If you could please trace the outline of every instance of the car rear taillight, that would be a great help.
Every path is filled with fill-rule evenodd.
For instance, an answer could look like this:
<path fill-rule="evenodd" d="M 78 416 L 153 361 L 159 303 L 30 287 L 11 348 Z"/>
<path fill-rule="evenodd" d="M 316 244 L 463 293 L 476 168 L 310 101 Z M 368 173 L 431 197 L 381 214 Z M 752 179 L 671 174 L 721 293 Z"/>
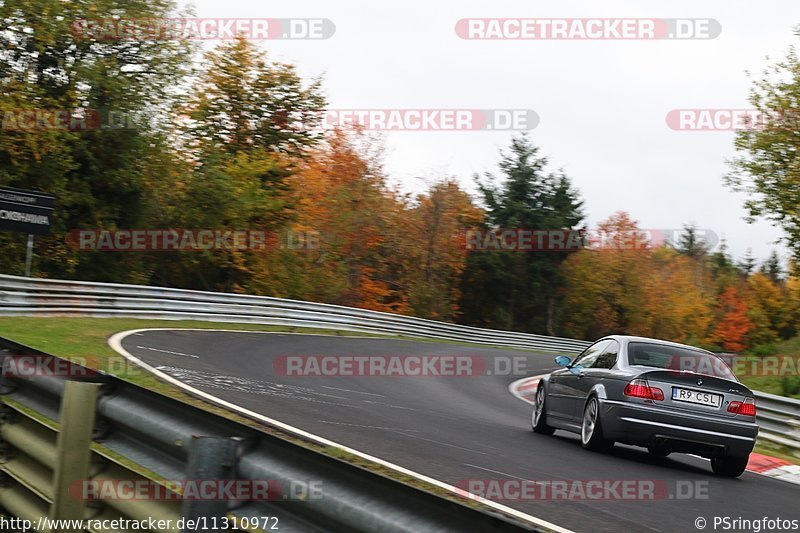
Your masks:
<path fill-rule="evenodd" d="M 736 401 L 730 402 L 727 411 L 735 414 L 739 414 L 749 416 L 756 416 L 756 407 L 755 402 L 753 398 L 747 398 L 744 402 L 740 402 Z"/>
<path fill-rule="evenodd" d="M 662 390 L 658 388 L 649 386 L 646 380 L 640 379 L 635 379 L 626 385 L 624 391 L 624 395 L 634 397 L 660 401 L 664 400 L 664 395 Z"/>

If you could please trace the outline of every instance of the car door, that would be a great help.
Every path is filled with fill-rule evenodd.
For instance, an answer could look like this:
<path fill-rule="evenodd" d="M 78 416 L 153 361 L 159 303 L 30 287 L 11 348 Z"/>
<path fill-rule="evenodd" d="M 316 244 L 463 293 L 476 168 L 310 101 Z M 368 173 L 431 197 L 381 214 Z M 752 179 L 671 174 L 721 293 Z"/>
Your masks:
<path fill-rule="evenodd" d="M 566 419 L 572 422 L 572 399 L 566 388 L 567 383 L 567 379 L 570 374 L 567 369 L 563 368 L 551 373 L 548 379 L 546 406 L 548 417 Z"/>
<path fill-rule="evenodd" d="M 553 373 L 550 378 L 551 388 L 548 400 L 552 399 L 552 408 L 556 411 L 558 416 L 574 423 L 577 422 L 576 407 L 579 390 L 579 380 L 583 379 L 576 370 L 577 364 L 585 367 L 594 363 L 595 359 L 602 353 L 610 341 L 606 339 L 602 339 L 584 350 L 572 363 L 569 368 Z M 556 382 L 552 383 L 555 376 Z M 550 408 L 547 413 L 550 414 Z"/>
<path fill-rule="evenodd" d="M 606 344 L 599 352 L 595 358 L 586 358 L 583 362 L 579 362 L 583 367 L 582 371 L 576 378 L 574 402 L 574 415 L 580 419 L 583 415 L 583 411 L 588 395 L 595 385 L 604 381 L 615 366 L 620 352 L 620 344 L 617 340 L 609 339 Z"/>

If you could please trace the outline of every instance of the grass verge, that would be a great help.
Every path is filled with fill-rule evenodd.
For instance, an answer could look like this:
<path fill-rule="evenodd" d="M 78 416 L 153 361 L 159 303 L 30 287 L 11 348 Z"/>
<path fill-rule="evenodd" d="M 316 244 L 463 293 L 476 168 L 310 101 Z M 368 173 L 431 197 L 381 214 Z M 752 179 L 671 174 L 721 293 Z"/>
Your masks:
<path fill-rule="evenodd" d="M 747 356 L 754 361 L 762 359 L 763 365 L 756 368 L 763 369 L 763 373 L 772 375 L 747 376 L 740 378 L 743 383 L 753 389 L 774 394 L 796 398 L 800 399 L 800 336 L 773 344 L 759 347 L 752 352 L 756 355 Z M 762 358 L 766 356 L 777 357 L 772 367 L 767 366 L 767 362 Z"/>

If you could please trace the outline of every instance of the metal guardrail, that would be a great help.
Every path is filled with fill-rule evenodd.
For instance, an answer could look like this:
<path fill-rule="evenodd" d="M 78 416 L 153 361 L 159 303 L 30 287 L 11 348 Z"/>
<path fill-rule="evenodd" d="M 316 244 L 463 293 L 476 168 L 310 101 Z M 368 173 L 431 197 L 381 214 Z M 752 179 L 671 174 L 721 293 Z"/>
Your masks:
<path fill-rule="evenodd" d="M 188 319 L 334 329 L 349 331 L 412 336 L 495 345 L 526 349 L 576 352 L 589 345 L 586 341 L 464 326 L 406 316 L 342 306 L 268 297 L 132 285 L 56 280 L 0 275 L 0 315 L 27 316 L 67 316 L 124 317 L 170 319 Z"/>
<path fill-rule="evenodd" d="M 214 517 L 243 518 L 261 525 L 255 531 L 269 530 L 262 518 L 277 517 L 280 531 L 371 531 L 404 532 L 435 531 L 504 531 L 541 530 L 533 524 L 520 522 L 492 508 L 477 509 L 412 486 L 123 381 L 70 363 L 68 371 L 30 377 L 24 371 L 0 378 L 0 507 L 14 516 L 37 523 L 40 517 L 102 520 L 127 519 L 172 521 L 172 527 L 150 530 L 175 533 L 180 517 L 205 517 L 209 525 Z M 299 499 L 235 502 L 183 499 L 173 490 L 174 499 L 125 499 L 100 489 L 90 504 L 74 496 L 75 482 L 154 481 L 170 489 L 170 480 L 229 479 L 265 481 L 283 488 L 315 482 L 314 494 Z M 0 357 L 5 369 L 8 357 L 23 361 L 34 356 L 36 368 L 64 368 L 65 361 L 0 337 Z M 100 533 L 115 530 L 93 528 L 86 530 Z"/>
<path fill-rule="evenodd" d="M 800 400 L 785 397 L 763 392 L 754 391 L 757 405 L 757 421 L 759 425 L 759 438 L 793 449 L 795 454 L 799 455 L 800 447 Z"/>

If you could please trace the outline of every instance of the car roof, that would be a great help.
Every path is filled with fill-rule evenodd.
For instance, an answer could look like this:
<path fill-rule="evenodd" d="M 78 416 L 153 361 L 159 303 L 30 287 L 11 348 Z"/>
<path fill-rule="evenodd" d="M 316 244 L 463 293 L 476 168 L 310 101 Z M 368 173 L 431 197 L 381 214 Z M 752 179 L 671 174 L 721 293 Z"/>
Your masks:
<path fill-rule="evenodd" d="M 713 352 L 689 345 L 658 339 L 645 337 L 625 335 L 609 335 L 600 339 L 614 339 L 623 343 L 630 342 L 641 342 L 683 348 L 702 352 L 714 355 Z"/>

